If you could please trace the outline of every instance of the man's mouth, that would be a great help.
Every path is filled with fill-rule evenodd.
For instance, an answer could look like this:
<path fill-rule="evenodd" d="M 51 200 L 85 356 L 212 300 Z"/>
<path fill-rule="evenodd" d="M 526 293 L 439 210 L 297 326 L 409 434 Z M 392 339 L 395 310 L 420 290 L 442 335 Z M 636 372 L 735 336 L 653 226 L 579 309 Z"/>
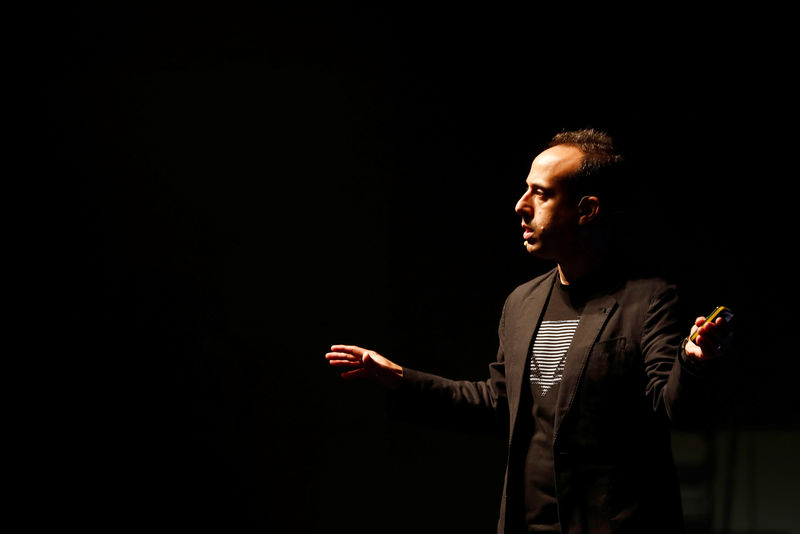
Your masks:
<path fill-rule="evenodd" d="M 534 235 L 533 231 L 529 228 L 523 226 L 523 238 L 524 240 L 528 240 L 532 239 Z"/>

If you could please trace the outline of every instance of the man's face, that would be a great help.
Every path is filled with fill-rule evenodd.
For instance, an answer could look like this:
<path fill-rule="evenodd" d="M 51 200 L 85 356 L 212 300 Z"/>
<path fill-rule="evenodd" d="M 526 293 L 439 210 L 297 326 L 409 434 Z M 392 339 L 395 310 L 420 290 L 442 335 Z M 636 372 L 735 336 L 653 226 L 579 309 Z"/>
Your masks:
<path fill-rule="evenodd" d="M 565 145 L 557 145 L 542 152 L 534 160 L 526 181 L 527 189 L 516 205 L 515 210 L 522 218 L 523 237 L 527 251 L 541 258 L 558 261 L 574 253 L 577 241 L 579 216 L 577 201 L 569 196 L 565 186 L 566 178 L 578 171 L 582 160 L 582 152 L 576 147 Z"/>

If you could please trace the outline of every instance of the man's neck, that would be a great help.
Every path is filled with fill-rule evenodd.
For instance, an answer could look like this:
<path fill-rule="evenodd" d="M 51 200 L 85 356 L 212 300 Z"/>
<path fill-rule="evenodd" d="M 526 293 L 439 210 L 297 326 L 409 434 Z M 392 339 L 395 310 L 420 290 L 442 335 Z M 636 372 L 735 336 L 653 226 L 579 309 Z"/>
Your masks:
<path fill-rule="evenodd" d="M 598 249 L 592 250 L 590 254 L 582 254 L 571 259 L 558 262 L 558 271 L 561 283 L 564 285 L 569 285 L 577 281 L 600 268 L 605 263 L 606 257 L 606 251 L 604 247 L 599 247 Z"/>
<path fill-rule="evenodd" d="M 587 264 L 577 265 L 573 264 L 568 266 L 558 263 L 558 271 L 561 284 L 567 286 L 585 276 L 596 268 L 597 264 Z"/>

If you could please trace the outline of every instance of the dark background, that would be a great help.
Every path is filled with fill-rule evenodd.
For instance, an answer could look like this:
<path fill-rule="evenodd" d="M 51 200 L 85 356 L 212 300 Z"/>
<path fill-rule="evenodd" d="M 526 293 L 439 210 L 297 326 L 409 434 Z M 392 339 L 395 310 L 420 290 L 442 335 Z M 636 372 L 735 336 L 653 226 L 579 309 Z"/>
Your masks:
<path fill-rule="evenodd" d="M 34 446 L 46 483 L 34 493 L 47 501 L 48 516 L 104 531 L 485 532 L 494 529 L 505 455 L 504 441 L 415 426 L 386 418 L 383 392 L 369 383 L 343 383 L 323 359 L 333 342 L 371 347 L 405 365 L 460 378 L 482 379 L 496 351 L 496 325 L 505 296 L 517 285 L 552 266 L 526 256 L 514 208 L 533 157 L 557 130 L 594 125 L 617 136 L 638 162 L 637 220 L 627 228 L 630 258 L 680 282 L 690 318 L 723 303 L 738 312 L 737 349 L 716 388 L 706 424 L 724 429 L 798 428 L 792 392 L 796 354 L 789 332 L 793 300 L 793 92 L 781 15 L 689 10 L 677 6 L 618 12 L 506 4 L 418 6 L 408 4 L 136 2 L 42 9 L 25 45 L 31 54 L 36 142 L 28 168 L 53 200 L 44 229 L 52 260 L 41 266 L 53 305 L 47 308 L 55 345 L 76 355 L 41 364 L 51 397 L 41 403 L 45 438 Z"/>

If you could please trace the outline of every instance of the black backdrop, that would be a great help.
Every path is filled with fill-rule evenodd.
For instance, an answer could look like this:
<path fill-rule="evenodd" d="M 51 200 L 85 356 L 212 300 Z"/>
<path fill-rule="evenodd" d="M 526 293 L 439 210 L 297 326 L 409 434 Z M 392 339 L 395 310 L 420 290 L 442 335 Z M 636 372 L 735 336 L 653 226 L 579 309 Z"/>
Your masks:
<path fill-rule="evenodd" d="M 42 13 L 29 44 L 38 81 L 35 110 L 44 112 L 31 169 L 52 179 L 57 218 L 45 226 L 57 258 L 44 268 L 53 286 L 58 347 L 78 348 L 76 357 L 51 363 L 55 402 L 48 402 L 45 453 L 47 513 L 109 531 L 484 532 L 493 529 L 502 478 L 503 440 L 467 437 L 386 419 L 383 392 L 368 383 L 343 383 L 322 359 L 330 343 L 360 343 L 410 366 L 461 378 L 482 378 L 496 350 L 496 324 L 504 298 L 513 287 L 551 266 L 525 256 L 514 207 L 532 158 L 555 131 L 590 125 L 616 134 L 639 162 L 638 221 L 629 228 L 631 259 L 655 267 L 682 284 L 691 317 L 726 303 L 739 314 L 738 349 L 717 391 L 708 424 L 750 428 L 798 425 L 790 394 L 796 353 L 789 343 L 794 235 L 791 197 L 791 99 L 780 26 L 755 43 L 743 29 L 768 23 L 740 13 L 668 11 L 612 13 L 501 4 L 434 8 L 350 3 L 286 4 L 167 2 L 63 7 Z"/>

